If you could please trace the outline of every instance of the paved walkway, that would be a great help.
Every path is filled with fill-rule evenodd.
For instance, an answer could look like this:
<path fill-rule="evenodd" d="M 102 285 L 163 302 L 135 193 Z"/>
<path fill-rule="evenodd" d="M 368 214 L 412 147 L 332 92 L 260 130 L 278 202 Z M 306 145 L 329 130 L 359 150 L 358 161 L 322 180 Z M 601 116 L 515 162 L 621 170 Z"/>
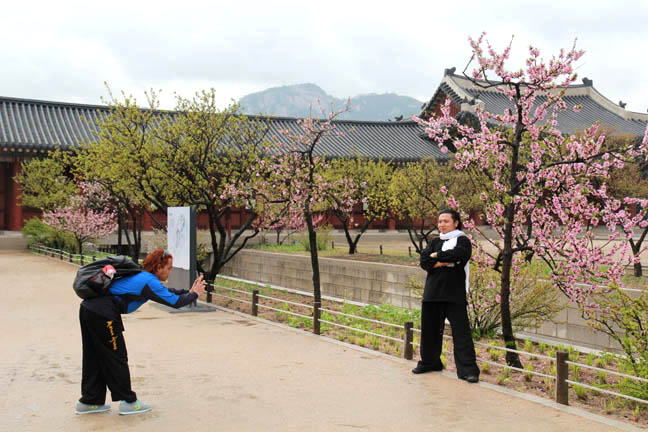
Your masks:
<path fill-rule="evenodd" d="M 73 413 L 80 389 L 81 359 L 78 301 L 70 286 L 77 267 L 28 254 L 0 253 L 1 322 L 0 391 L 0 431 L 111 431 L 304 431 L 526 431 L 610 431 L 616 428 L 571 413 L 491 390 L 487 385 L 471 385 L 441 374 L 413 375 L 409 372 L 414 363 L 354 348 L 322 338 L 226 312 L 171 314 L 149 304 L 124 319 L 134 388 L 140 397 L 154 406 L 152 413 L 123 417 L 117 415 L 118 404 L 114 404 L 112 413 L 77 416 Z"/>

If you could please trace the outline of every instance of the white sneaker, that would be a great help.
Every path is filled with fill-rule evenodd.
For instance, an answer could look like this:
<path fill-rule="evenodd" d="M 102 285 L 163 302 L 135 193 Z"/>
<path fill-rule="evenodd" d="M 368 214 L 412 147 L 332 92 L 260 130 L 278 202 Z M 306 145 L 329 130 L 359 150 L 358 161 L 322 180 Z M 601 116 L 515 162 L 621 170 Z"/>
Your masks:
<path fill-rule="evenodd" d="M 143 413 L 148 412 L 152 410 L 152 406 L 144 403 L 138 399 L 134 402 L 130 403 L 122 400 L 120 403 L 119 414 L 122 415 L 127 415 Z"/>

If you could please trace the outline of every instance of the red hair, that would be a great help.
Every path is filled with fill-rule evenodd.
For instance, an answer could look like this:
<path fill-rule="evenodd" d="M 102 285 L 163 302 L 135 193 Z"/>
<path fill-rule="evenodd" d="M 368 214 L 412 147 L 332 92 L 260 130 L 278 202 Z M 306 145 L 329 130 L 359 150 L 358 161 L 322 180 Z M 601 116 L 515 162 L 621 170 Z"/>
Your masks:
<path fill-rule="evenodd" d="M 156 274 L 160 268 L 164 268 L 173 257 L 168 251 L 160 248 L 153 251 L 143 260 L 142 264 L 144 271 L 154 274 Z"/>

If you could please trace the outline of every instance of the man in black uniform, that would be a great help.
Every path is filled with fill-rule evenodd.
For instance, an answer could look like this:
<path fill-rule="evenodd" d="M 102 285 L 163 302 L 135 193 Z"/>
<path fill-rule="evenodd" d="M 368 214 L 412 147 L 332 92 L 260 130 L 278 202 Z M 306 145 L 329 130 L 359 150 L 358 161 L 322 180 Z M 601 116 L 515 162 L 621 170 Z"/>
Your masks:
<path fill-rule="evenodd" d="M 416 374 L 442 370 L 443 366 L 440 357 L 442 350 L 442 342 L 446 317 L 450 323 L 453 337 L 455 363 L 458 377 L 472 383 L 478 382 L 479 374 L 467 312 L 466 292 L 468 287 L 469 265 L 472 249 L 471 242 L 460 229 L 462 228 L 459 214 L 453 210 L 444 210 L 439 213 L 438 222 L 440 238 L 434 238 L 421 253 L 420 266 L 428 272 L 425 285 L 422 305 L 421 328 L 420 360 L 412 372 Z"/>

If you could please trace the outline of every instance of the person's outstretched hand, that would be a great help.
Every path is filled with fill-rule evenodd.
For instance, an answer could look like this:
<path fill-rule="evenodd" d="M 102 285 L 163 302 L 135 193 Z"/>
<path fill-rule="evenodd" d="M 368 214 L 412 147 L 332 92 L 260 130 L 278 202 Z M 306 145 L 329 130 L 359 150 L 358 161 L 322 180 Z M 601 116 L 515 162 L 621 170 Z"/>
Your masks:
<path fill-rule="evenodd" d="M 195 292 L 199 297 L 204 293 L 205 287 L 205 282 L 201 273 L 196 279 L 193 284 L 191 288 L 190 293 Z"/>

